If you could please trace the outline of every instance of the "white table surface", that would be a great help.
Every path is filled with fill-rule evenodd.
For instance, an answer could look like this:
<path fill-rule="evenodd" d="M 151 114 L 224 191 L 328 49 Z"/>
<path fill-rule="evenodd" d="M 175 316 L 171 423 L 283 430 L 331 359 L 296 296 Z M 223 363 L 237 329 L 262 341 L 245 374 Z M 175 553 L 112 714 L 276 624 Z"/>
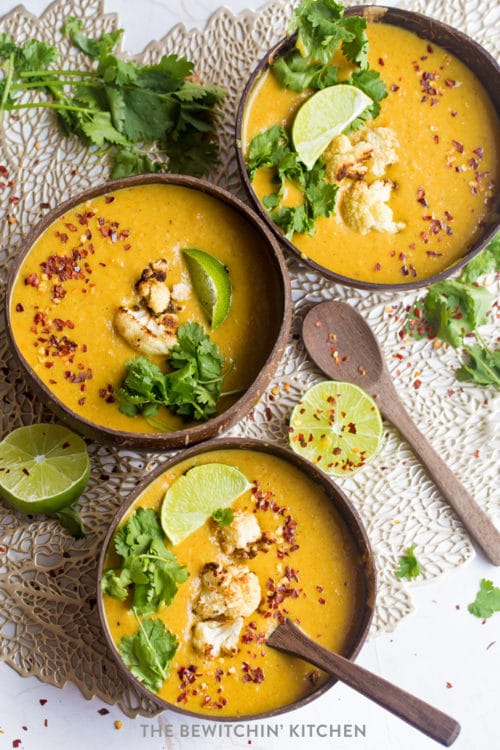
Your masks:
<path fill-rule="evenodd" d="M 166 712 L 153 719 L 128 719 L 120 710 L 97 699 L 87 701 L 72 684 L 60 689 L 43 684 L 36 678 L 22 678 L 6 664 L 0 662 L 0 749 L 18 747 L 25 750 L 44 750 L 48 748 L 127 750 L 164 750 L 250 748 L 262 750 L 285 750 L 307 746 L 308 750 L 427 750 L 438 745 L 401 721 L 346 687 L 338 685 L 306 708 L 278 717 L 276 721 L 233 724 L 196 721 L 173 712 Z M 432 583 L 410 586 L 416 610 L 398 625 L 395 631 L 368 642 L 357 659 L 359 663 L 450 714 L 462 724 L 462 732 L 453 746 L 457 750 L 493 750 L 500 747 L 500 613 L 485 621 L 471 616 L 466 607 L 474 598 L 481 578 L 485 577 L 500 585 L 500 570 L 491 565 L 478 553 L 472 561 Z M 189 28 L 203 28 L 210 15 L 221 4 L 219 0 L 185 0 L 177 4 L 169 0 L 105 0 L 105 10 L 119 13 L 120 24 L 126 31 L 124 47 L 130 53 L 140 52 L 150 40 L 160 38 L 180 20 Z M 260 0 L 226 0 L 225 5 L 237 13 L 247 7 L 259 8 Z M 48 5 L 47 0 L 25 0 L 24 7 L 38 16 Z M 18 4 L 9 0 L 0 0 L 1 15 Z M 216 732 L 207 740 L 207 731 Z"/>

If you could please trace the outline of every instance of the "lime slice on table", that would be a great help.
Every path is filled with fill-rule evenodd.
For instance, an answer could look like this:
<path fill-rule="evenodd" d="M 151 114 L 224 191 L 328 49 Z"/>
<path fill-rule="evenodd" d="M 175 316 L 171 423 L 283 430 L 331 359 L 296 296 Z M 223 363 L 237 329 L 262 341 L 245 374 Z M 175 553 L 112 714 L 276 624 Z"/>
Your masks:
<path fill-rule="evenodd" d="M 302 104 L 295 117 L 292 128 L 292 138 L 295 149 L 300 159 L 308 169 L 312 169 L 316 161 L 327 147 L 333 138 L 342 132 L 368 107 L 373 104 L 373 100 L 357 87 L 347 84 L 338 84 L 322 89 L 314 94 Z"/>
<path fill-rule="evenodd" d="M 241 495 L 253 486 L 240 470 L 233 466 L 219 463 L 208 463 L 192 468 L 175 480 L 166 493 L 161 506 L 161 524 L 164 532 L 174 545 L 180 542 L 205 523 L 215 510 L 228 507 Z"/>
<path fill-rule="evenodd" d="M 84 440 L 65 427 L 55 424 L 36 424 L 18 428 L 9 434 L 0 444 L 0 494 L 13 508 L 26 513 L 52 513 L 70 504 L 80 496 L 87 484 L 90 472 L 90 464 L 87 450 Z"/>
<path fill-rule="evenodd" d="M 360 388 L 350 383 L 331 381 L 324 381 L 313 386 L 305 392 L 301 400 L 293 409 L 290 419 L 289 441 L 293 450 L 308 459 L 331 476 L 349 476 L 361 468 L 376 455 L 382 442 L 383 424 L 379 410 L 373 399 Z"/>
<path fill-rule="evenodd" d="M 226 318 L 230 310 L 232 293 L 232 286 L 228 271 L 224 264 L 214 256 L 205 251 L 194 248 L 186 248 L 182 251 L 185 258 L 194 290 L 212 330 L 216 329 Z"/>

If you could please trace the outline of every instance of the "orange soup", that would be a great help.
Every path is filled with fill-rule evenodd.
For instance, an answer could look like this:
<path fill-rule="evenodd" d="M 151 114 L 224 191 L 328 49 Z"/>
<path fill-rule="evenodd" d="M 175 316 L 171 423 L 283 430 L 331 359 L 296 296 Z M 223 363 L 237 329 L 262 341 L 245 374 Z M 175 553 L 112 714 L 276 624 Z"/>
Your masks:
<path fill-rule="evenodd" d="M 174 480 L 193 466 L 209 462 L 222 463 L 237 467 L 253 485 L 233 503 L 234 518 L 228 526 L 221 527 L 211 519 L 174 547 L 169 544 L 179 563 L 187 567 L 190 576 L 179 588 L 173 602 L 154 613 L 177 638 L 179 645 L 170 665 L 170 672 L 157 693 L 161 698 L 183 709 L 219 716 L 238 716 L 278 709 L 308 695 L 323 684 L 326 677 L 310 665 L 266 647 L 265 638 L 274 627 L 286 617 L 291 619 L 321 645 L 344 653 L 352 648 L 367 595 L 364 562 L 349 530 L 323 489 L 302 471 L 280 457 L 254 450 L 216 450 L 185 460 L 159 476 L 137 499 L 124 521 L 129 520 L 139 507 L 159 510 L 164 493 Z M 207 612 L 208 598 L 203 599 L 204 610 L 200 611 L 205 576 L 216 564 L 253 580 L 258 592 L 247 590 L 242 604 L 232 591 L 232 611 Z M 105 593 L 103 599 L 107 627 L 117 648 L 124 637 L 137 633 L 138 623 L 131 608 L 131 598 L 121 602 Z M 235 618 L 239 620 L 232 641 L 204 643 L 200 625 L 214 629 L 234 627 Z M 112 550 L 107 553 L 104 569 L 116 569 L 119 557 Z M 250 610 L 243 608 L 254 597 Z"/>
<path fill-rule="evenodd" d="M 281 321 L 276 320 L 280 296 L 276 271 L 271 268 L 262 237 L 234 208 L 200 191 L 177 185 L 147 184 L 128 187 L 96 197 L 75 207 L 56 220 L 35 243 L 17 272 L 10 303 L 12 335 L 27 364 L 50 390 L 69 410 L 93 423 L 113 429 L 136 432 L 154 432 L 154 428 L 140 415 L 132 418 L 120 412 L 115 394 L 125 374 L 125 363 L 144 353 L 136 350 L 134 340 L 125 338 L 116 322 L 118 311 L 159 319 L 148 307 L 154 303 L 143 286 L 162 278 L 158 265 L 165 262 L 166 280 L 161 289 L 168 297 L 158 305 L 168 305 L 162 319 L 175 318 L 179 325 L 189 321 L 201 324 L 221 350 L 227 372 L 223 390 L 241 394 L 252 383 L 271 351 Z M 212 332 L 192 285 L 182 248 L 197 248 L 215 257 L 228 271 L 232 288 L 231 305 L 226 319 Z M 163 407 L 160 416 L 166 430 L 182 429 L 184 421 Z M 153 352 L 147 357 L 165 371 L 167 356 Z M 220 399 L 217 409 L 222 412 L 236 399 L 235 395 Z"/>
<path fill-rule="evenodd" d="M 295 233 L 291 240 L 303 256 L 338 274 L 361 281 L 396 284 L 425 279 L 445 269 L 462 257 L 483 230 L 484 223 L 490 221 L 499 178 L 498 118 L 488 96 L 479 81 L 463 63 L 444 49 L 400 27 L 382 23 L 368 23 L 370 68 L 379 71 L 389 94 L 381 103 L 381 113 L 361 130 L 329 146 L 323 156 L 327 167 L 327 179 L 339 185 L 335 215 L 318 217 L 314 235 Z M 243 127 L 243 140 L 245 150 L 254 136 L 277 124 L 290 130 L 297 110 L 311 92 L 297 93 L 280 87 L 272 73 L 267 72 L 257 82 L 249 99 Z M 270 169 L 258 169 L 252 186 L 261 201 L 276 189 Z M 295 206 L 299 199 L 292 185 L 288 183 L 283 204 Z M 378 135 L 383 136 L 379 151 L 385 151 L 386 161 L 382 169 L 376 159 Z M 345 173 L 357 161 L 358 168 Z"/>

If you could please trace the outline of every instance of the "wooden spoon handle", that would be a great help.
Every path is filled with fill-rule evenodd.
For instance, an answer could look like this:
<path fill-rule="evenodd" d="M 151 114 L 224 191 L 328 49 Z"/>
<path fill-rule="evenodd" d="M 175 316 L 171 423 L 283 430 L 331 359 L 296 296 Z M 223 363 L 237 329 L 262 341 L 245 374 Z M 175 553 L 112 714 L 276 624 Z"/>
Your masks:
<path fill-rule="evenodd" d="M 388 710 L 428 736 L 447 747 L 453 743 L 460 731 L 460 725 L 454 719 L 423 701 L 349 660 L 324 648 L 313 641 L 301 630 L 289 620 L 275 629 L 267 639 L 267 644 L 277 649 L 300 657 L 324 670 Z"/>
<path fill-rule="evenodd" d="M 390 392 L 381 393 L 379 405 L 382 412 L 397 428 L 413 449 L 416 455 L 425 466 L 430 476 L 448 503 L 455 511 L 472 537 L 478 544 L 491 562 L 496 565 L 500 565 L 500 532 L 489 517 L 468 492 L 451 470 L 418 429 L 406 410 L 395 390 L 390 387 Z"/>

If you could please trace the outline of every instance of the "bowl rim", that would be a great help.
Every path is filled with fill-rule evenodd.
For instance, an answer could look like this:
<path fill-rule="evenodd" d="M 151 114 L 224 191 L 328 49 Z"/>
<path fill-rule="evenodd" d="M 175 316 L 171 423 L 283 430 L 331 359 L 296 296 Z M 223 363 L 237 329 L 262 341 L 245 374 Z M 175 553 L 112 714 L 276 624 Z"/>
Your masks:
<path fill-rule="evenodd" d="M 243 418 L 259 399 L 269 383 L 286 346 L 291 328 L 292 316 L 291 284 L 287 266 L 280 246 L 275 237 L 257 213 L 231 192 L 204 179 L 181 175 L 163 173 L 138 175 L 104 182 L 80 192 L 58 204 L 37 222 L 23 241 L 9 271 L 5 297 L 6 330 L 11 349 L 20 365 L 29 385 L 60 419 L 78 432 L 100 443 L 125 448 L 155 450 L 185 447 L 220 434 Z M 76 413 L 52 392 L 48 386 L 39 378 L 25 358 L 12 333 L 11 299 L 15 282 L 22 264 L 36 241 L 59 217 L 81 203 L 113 191 L 147 184 L 162 184 L 183 187 L 201 192 L 221 201 L 254 227 L 263 239 L 263 248 L 274 271 L 280 291 L 280 315 L 276 316 L 277 335 L 274 339 L 273 344 L 255 379 L 248 388 L 231 406 L 207 421 L 193 424 L 183 429 L 170 432 L 145 433 L 120 430 L 96 423 Z"/>
<path fill-rule="evenodd" d="M 333 271 L 306 256 L 288 239 L 281 232 L 268 215 L 255 193 L 249 179 L 242 147 L 243 143 L 242 135 L 246 104 L 258 79 L 265 73 L 274 59 L 287 52 L 295 45 L 297 31 L 282 38 L 267 51 L 261 58 L 246 82 L 240 97 L 236 117 L 235 136 L 237 165 L 244 188 L 256 211 L 263 219 L 282 245 L 303 263 L 325 278 L 346 286 L 371 291 L 406 291 L 424 287 L 447 278 L 460 269 L 482 250 L 496 235 L 500 226 L 500 190 L 491 211 L 491 217 L 484 235 L 469 247 L 462 257 L 440 272 L 425 278 L 398 283 L 380 283 L 355 279 Z M 404 28 L 446 49 L 467 65 L 486 90 L 495 111 L 500 119 L 500 65 L 484 47 L 463 32 L 439 20 L 418 12 L 396 7 L 372 5 L 356 5 L 345 8 L 345 16 L 359 15 L 375 22 L 383 22 Z M 478 66 L 479 71 L 472 68 L 469 61 L 475 54 L 485 67 Z M 427 33 L 422 32 L 424 26 Z"/>
<path fill-rule="evenodd" d="M 345 492 L 325 473 L 309 461 L 287 447 L 265 440 L 254 438 L 216 438 L 181 451 L 157 467 L 145 477 L 139 483 L 118 507 L 101 545 L 96 574 L 96 596 L 100 625 L 108 648 L 123 674 L 134 686 L 140 695 L 153 701 L 160 706 L 160 710 L 174 710 L 179 713 L 207 721 L 238 722 L 271 718 L 303 707 L 326 692 L 338 682 L 337 678 L 331 677 L 321 686 L 307 695 L 284 706 L 267 711 L 251 714 L 220 716 L 188 710 L 177 704 L 171 703 L 161 698 L 148 689 L 135 677 L 124 663 L 111 636 L 104 609 L 103 598 L 100 586 L 106 554 L 115 531 L 140 494 L 159 476 L 179 463 L 199 455 L 222 450 L 250 450 L 274 455 L 292 464 L 321 487 L 331 501 L 355 543 L 359 554 L 366 592 L 365 600 L 360 604 L 355 631 L 351 634 L 349 647 L 343 655 L 350 660 L 355 660 L 367 638 L 374 614 L 377 584 L 377 576 L 374 553 L 364 524 L 359 513 Z"/>

